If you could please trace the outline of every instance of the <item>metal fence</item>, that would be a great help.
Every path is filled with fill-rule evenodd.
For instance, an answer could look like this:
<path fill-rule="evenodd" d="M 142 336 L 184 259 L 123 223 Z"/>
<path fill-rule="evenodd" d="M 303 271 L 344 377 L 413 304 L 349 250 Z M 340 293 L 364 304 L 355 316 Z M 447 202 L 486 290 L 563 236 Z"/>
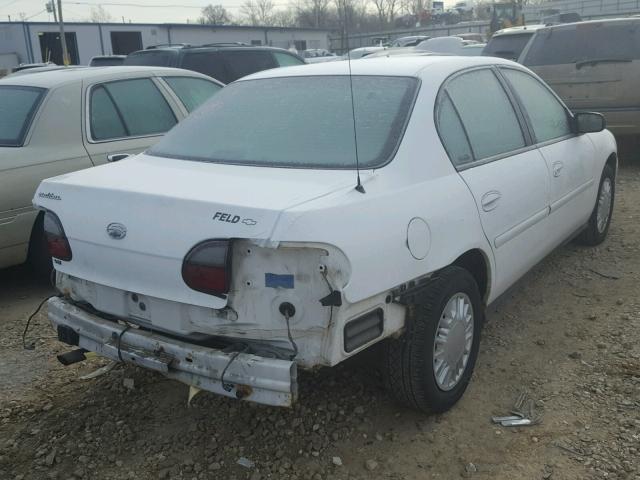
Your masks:
<path fill-rule="evenodd" d="M 536 5 L 524 7 L 523 11 L 526 23 L 538 23 L 546 16 L 555 13 L 579 13 L 583 20 L 640 14 L 640 0 L 556 0 L 546 2 Z M 404 36 L 417 35 L 427 35 L 432 37 L 447 36 L 463 33 L 486 33 L 490 25 L 488 21 L 477 21 L 475 22 L 463 22 L 458 24 L 421 27 L 356 34 L 350 34 L 348 40 L 342 35 L 334 35 L 329 38 L 331 50 L 342 53 L 349 49 L 377 45 L 380 41 L 387 42 Z"/>
<path fill-rule="evenodd" d="M 350 34 L 347 43 L 347 38 L 343 36 L 332 36 L 329 38 L 330 44 L 330 49 L 340 54 L 345 53 L 347 49 L 379 45 L 380 41 L 388 42 L 401 37 L 417 35 L 427 35 L 433 37 L 449 36 L 464 33 L 478 33 L 485 34 L 489 27 L 489 21 L 479 21 L 477 22 L 467 22 L 443 26 L 416 27 L 409 29 L 402 29 L 376 32 L 372 32 L 361 34 Z"/>
<path fill-rule="evenodd" d="M 560 13 L 565 13 L 574 12 L 580 14 L 583 19 L 595 18 L 631 14 L 640 12 L 640 0 L 555 0 L 536 5 L 528 6 L 522 10 L 528 22 L 534 19 L 541 20 L 547 12 L 554 10 Z"/>

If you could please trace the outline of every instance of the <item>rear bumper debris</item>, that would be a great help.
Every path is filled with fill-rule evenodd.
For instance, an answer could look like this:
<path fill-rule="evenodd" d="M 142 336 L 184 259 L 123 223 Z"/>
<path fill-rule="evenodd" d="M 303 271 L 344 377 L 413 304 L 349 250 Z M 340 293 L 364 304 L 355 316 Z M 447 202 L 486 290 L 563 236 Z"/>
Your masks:
<path fill-rule="evenodd" d="M 153 332 L 131 328 L 102 318 L 79 308 L 63 298 L 55 297 L 48 301 L 49 320 L 56 331 L 72 329 L 77 335 L 78 346 L 115 361 L 122 361 L 162 373 L 168 377 L 207 391 L 226 396 L 273 406 L 291 406 L 297 400 L 297 373 L 296 362 L 262 357 L 253 354 L 233 352 L 228 353 L 218 349 L 194 345 Z M 221 377 L 225 367 L 224 380 L 226 389 L 222 386 Z"/>

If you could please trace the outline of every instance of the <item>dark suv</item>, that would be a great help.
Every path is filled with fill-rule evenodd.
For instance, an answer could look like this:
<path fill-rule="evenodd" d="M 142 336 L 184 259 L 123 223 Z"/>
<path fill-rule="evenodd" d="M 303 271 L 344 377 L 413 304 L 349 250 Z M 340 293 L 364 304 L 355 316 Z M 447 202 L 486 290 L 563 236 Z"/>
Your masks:
<path fill-rule="evenodd" d="M 284 49 L 232 43 L 234 44 L 212 44 L 197 46 L 183 44 L 175 45 L 159 45 L 129 54 L 124 61 L 124 65 L 149 66 L 162 66 L 182 68 L 202 73 L 212 77 L 226 84 L 245 76 L 263 70 L 280 67 L 305 64 L 302 58 Z"/>

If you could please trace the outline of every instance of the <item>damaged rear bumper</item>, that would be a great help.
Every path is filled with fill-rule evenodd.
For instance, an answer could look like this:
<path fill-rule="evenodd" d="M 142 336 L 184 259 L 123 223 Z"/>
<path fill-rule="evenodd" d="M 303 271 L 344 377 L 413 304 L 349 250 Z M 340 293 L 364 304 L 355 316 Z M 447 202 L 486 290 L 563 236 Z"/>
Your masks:
<path fill-rule="evenodd" d="M 290 406 L 297 400 L 297 370 L 295 362 L 262 357 L 246 353 L 228 353 L 217 349 L 195 345 L 152 332 L 130 328 L 82 310 L 63 298 L 55 297 L 48 301 L 49 320 L 56 331 L 66 330 L 75 332 L 78 346 L 116 361 L 122 361 L 160 372 L 168 377 L 213 393 L 274 406 Z M 226 369 L 224 376 L 225 389 L 221 381 L 222 372 Z"/>

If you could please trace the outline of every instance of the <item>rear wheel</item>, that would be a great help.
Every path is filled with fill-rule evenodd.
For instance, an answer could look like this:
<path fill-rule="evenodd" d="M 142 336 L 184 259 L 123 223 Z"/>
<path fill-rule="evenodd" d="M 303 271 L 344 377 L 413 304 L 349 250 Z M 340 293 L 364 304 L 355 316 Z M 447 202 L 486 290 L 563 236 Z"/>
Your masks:
<path fill-rule="evenodd" d="M 52 259 L 49 253 L 43 228 L 43 216 L 41 213 L 35 221 L 31 236 L 29 247 L 28 260 L 31 267 L 39 279 L 44 282 L 49 282 L 53 269 Z"/>
<path fill-rule="evenodd" d="M 438 413 L 448 410 L 461 398 L 469 383 L 478 354 L 480 335 L 484 317 L 482 302 L 477 284 L 469 272 L 459 267 L 448 267 L 437 274 L 430 286 L 419 301 L 409 306 L 404 335 L 397 339 L 390 339 L 386 342 L 383 363 L 383 373 L 387 388 L 401 403 L 421 411 Z"/>
<path fill-rule="evenodd" d="M 606 165 L 601 176 L 596 203 L 586 228 L 576 239 L 578 243 L 589 246 L 595 246 L 603 242 L 607 235 L 610 226 L 614 204 L 615 194 L 615 173 L 613 167 Z"/>

